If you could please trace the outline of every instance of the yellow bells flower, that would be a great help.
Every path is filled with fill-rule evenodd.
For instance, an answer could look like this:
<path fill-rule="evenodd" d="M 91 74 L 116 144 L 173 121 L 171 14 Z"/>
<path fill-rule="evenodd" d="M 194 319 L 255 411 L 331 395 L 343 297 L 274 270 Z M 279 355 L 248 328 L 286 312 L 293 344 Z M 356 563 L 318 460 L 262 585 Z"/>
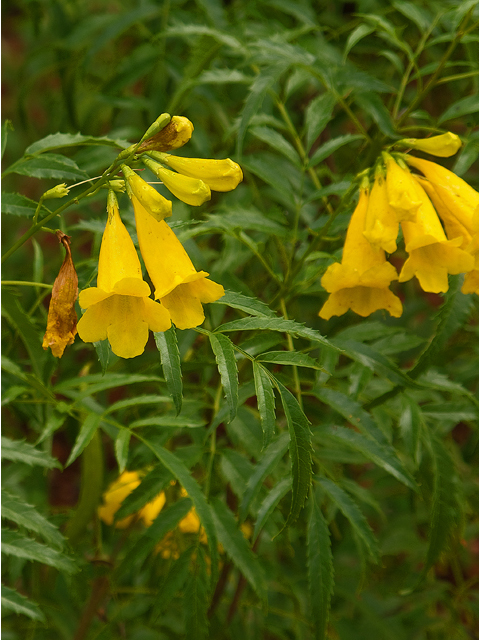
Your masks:
<path fill-rule="evenodd" d="M 198 206 L 211 199 L 211 193 L 210 189 L 202 180 L 185 176 L 171 171 L 163 167 L 156 162 L 146 157 L 143 162 L 164 184 L 177 198 L 190 205 L 194 206 Z"/>
<path fill-rule="evenodd" d="M 139 200 L 149 213 L 152 216 L 157 220 L 161 220 L 172 215 L 172 203 L 161 195 L 154 187 L 149 184 L 140 176 L 128 166 L 122 164 L 121 168 L 127 182 L 127 192 L 130 198 L 132 193 Z"/>
<path fill-rule="evenodd" d="M 383 156 L 386 166 L 386 183 L 387 187 L 388 203 L 393 211 L 395 212 L 397 221 L 400 222 L 406 220 L 414 221 L 421 202 L 416 195 L 416 191 L 414 179 L 409 170 L 400 166 L 390 154 L 383 152 Z"/>
<path fill-rule="evenodd" d="M 142 354 L 148 339 L 149 330 L 156 332 L 167 330 L 171 325 L 170 315 L 164 307 L 150 298 L 150 287 L 142 278 L 141 266 L 135 248 L 127 230 L 120 219 L 117 201 L 114 193 L 110 190 L 107 203 L 108 218 L 101 245 L 98 268 L 97 287 L 92 287 L 82 291 L 79 296 L 80 307 L 86 310 L 77 326 L 78 335 L 85 342 L 95 342 L 108 339 L 113 352 L 124 359 Z M 154 219 L 146 213 L 149 218 Z"/>
<path fill-rule="evenodd" d="M 377 164 L 374 183 L 368 201 L 365 219 L 364 237 L 375 247 L 380 248 L 389 253 L 393 253 L 397 249 L 396 240 L 398 233 L 398 226 L 397 215 L 390 207 L 386 181 L 383 168 L 381 164 Z"/>
<path fill-rule="evenodd" d="M 205 318 L 202 303 L 214 302 L 224 295 L 224 287 L 207 279 L 208 273 L 203 271 L 197 272 L 184 248 L 168 225 L 163 221 L 158 222 L 152 218 L 138 200 L 134 196 L 132 200 L 135 214 L 138 241 L 144 262 L 151 279 L 155 287 L 155 299 L 160 300 L 163 306 L 168 309 L 173 323 L 180 329 L 192 328 L 201 324 Z"/>
<path fill-rule="evenodd" d="M 124 471 L 117 479 L 110 484 L 103 497 L 104 504 L 98 508 L 98 514 L 101 520 L 109 525 L 113 524 L 115 514 L 120 508 L 124 500 L 136 488 L 140 485 L 141 481 L 137 471 Z M 124 529 L 129 526 L 134 519 L 142 519 L 146 527 L 152 526 L 151 525 L 162 509 L 166 501 L 165 493 L 162 490 L 154 499 L 139 510 L 138 512 L 120 520 L 115 524 L 116 528 Z"/>
<path fill-rule="evenodd" d="M 417 214 L 416 222 L 401 222 L 406 250 L 409 254 L 400 274 L 399 281 L 404 282 L 416 276 L 423 290 L 435 293 L 446 292 L 448 288 L 448 274 L 458 274 L 470 271 L 474 265 L 473 257 L 463 250 L 459 248 L 462 243 L 462 237 L 448 240 L 433 206 L 423 189 L 418 185 L 418 194 L 423 202 Z"/>
<path fill-rule="evenodd" d="M 166 151 L 174 150 L 183 146 L 190 140 L 194 129 L 193 125 L 190 120 L 183 116 L 173 116 L 168 124 L 157 133 L 151 137 L 143 141 L 137 150 L 137 153 L 140 153 L 151 150 Z M 163 114 L 163 116 L 168 116 L 168 114 Z"/>
<path fill-rule="evenodd" d="M 340 316 L 350 309 L 359 315 L 365 317 L 380 309 L 386 309 L 393 317 L 400 317 L 403 309 L 400 299 L 388 288 L 392 280 L 396 280 L 398 276 L 394 266 L 385 261 L 385 254 L 383 250 L 372 245 L 365 237 L 363 232 L 369 201 L 368 182 L 366 181 L 361 185 L 359 201 L 350 221 L 344 246 L 341 264 L 337 263 L 330 265 L 321 280 L 322 286 L 331 294 L 319 312 L 319 316 L 327 320 L 336 315 Z"/>
<path fill-rule="evenodd" d="M 440 157 L 448 157 L 454 155 L 462 145 L 460 138 L 455 134 L 448 132 L 447 133 L 423 139 L 410 138 L 401 140 L 396 143 Z"/>
<path fill-rule="evenodd" d="M 475 217 L 475 221 L 472 239 L 469 245 L 464 249 L 474 257 L 474 268 L 466 274 L 461 290 L 463 294 L 474 293 L 479 294 L 479 222 L 478 217 Z"/>
<path fill-rule="evenodd" d="M 243 179 L 243 174 L 240 166 L 229 158 L 216 160 L 217 159 L 204 159 L 183 157 L 179 157 L 163 153 L 157 153 L 152 154 L 155 158 L 172 168 L 179 173 L 189 177 L 201 179 L 205 183 L 214 191 L 225 192 L 235 189 Z"/>

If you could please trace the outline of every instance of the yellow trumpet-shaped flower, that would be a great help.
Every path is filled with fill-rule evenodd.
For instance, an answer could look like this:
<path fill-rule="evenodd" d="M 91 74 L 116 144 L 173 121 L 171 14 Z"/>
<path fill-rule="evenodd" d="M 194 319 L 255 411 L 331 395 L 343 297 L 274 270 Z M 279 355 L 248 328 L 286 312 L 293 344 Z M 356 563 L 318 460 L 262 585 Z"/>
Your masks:
<path fill-rule="evenodd" d="M 340 316 L 350 309 L 360 315 L 365 317 L 380 309 L 386 309 L 393 317 L 400 317 L 403 309 L 400 299 L 388 288 L 392 280 L 396 280 L 398 276 L 394 266 L 386 261 L 384 250 L 374 246 L 365 238 L 364 233 L 365 222 L 369 201 L 368 183 L 364 182 L 361 187 L 358 205 L 352 215 L 348 229 L 343 252 L 341 264 L 337 263 L 330 265 L 321 280 L 322 286 L 331 294 L 319 312 L 319 316 L 327 320 L 336 315 Z"/>
<path fill-rule="evenodd" d="M 400 274 L 399 281 L 404 282 L 416 276 L 423 290 L 435 293 L 446 292 L 448 288 L 448 274 L 458 274 L 467 272 L 473 269 L 474 264 L 473 257 L 460 248 L 462 237 L 448 240 L 433 206 L 423 189 L 418 184 L 417 192 L 422 204 L 418 211 L 416 222 L 405 221 L 401 223 L 404 237 L 406 250 L 409 254 Z"/>
<path fill-rule="evenodd" d="M 223 159 L 207 159 L 180 157 L 156 152 L 153 154 L 156 159 L 172 168 L 179 173 L 192 178 L 200 179 L 214 191 L 225 192 L 235 189 L 243 179 L 243 174 L 240 166 L 229 158 Z"/>
<path fill-rule="evenodd" d="M 205 318 L 202 303 L 214 302 L 225 294 L 222 286 L 207 279 L 208 273 L 203 271 L 197 272 L 184 248 L 168 225 L 163 221 L 157 221 L 152 218 L 138 200 L 133 195 L 132 200 L 134 208 L 138 239 L 142 256 L 146 267 L 155 288 L 155 296 L 169 312 L 173 323 L 180 329 L 192 328 L 201 324 Z"/>
<path fill-rule="evenodd" d="M 117 479 L 110 484 L 103 497 L 103 505 L 98 508 L 98 515 L 102 521 L 109 525 L 113 524 L 115 514 L 120 508 L 126 497 L 132 493 L 134 489 L 140 485 L 141 482 L 138 471 L 124 471 Z M 138 512 L 120 520 L 115 524 L 116 528 L 124 529 L 129 526 L 134 519 L 142 519 L 146 527 L 152 526 L 151 525 L 162 509 L 166 501 L 165 493 L 162 491 L 151 501 L 141 508 Z"/>
<path fill-rule="evenodd" d="M 454 155 L 462 145 L 460 138 L 455 134 L 448 132 L 447 133 L 423 139 L 410 138 L 401 140 L 396 143 L 440 157 L 448 157 Z"/>
<path fill-rule="evenodd" d="M 405 220 L 414 221 L 421 202 L 416 195 L 414 178 L 407 168 L 402 168 L 389 153 L 383 153 L 387 171 L 386 180 L 388 203 L 391 208 L 395 213 L 398 222 Z"/>
<path fill-rule="evenodd" d="M 397 213 L 390 208 L 386 181 L 383 167 L 378 163 L 375 172 L 375 180 L 368 201 L 365 220 L 364 236 L 375 247 L 380 248 L 389 253 L 393 253 L 397 249 L 396 240 L 398 233 L 398 228 Z"/>
<path fill-rule="evenodd" d="M 473 293 L 479 294 L 479 221 L 478 216 L 475 216 L 472 232 L 472 239 L 465 249 L 474 259 L 474 267 L 471 271 L 467 272 L 461 290 L 464 294 Z"/>
<path fill-rule="evenodd" d="M 121 165 L 122 170 L 127 182 L 127 192 L 130 197 L 132 193 L 140 201 L 149 214 L 159 221 L 172 215 L 172 203 L 161 195 L 154 187 L 150 185 L 140 176 L 127 165 Z"/>
<path fill-rule="evenodd" d="M 209 187 L 201 180 L 176 173 L 167 169 L 149 158 L 144 158 L 144 163 L 164 184 L 175 196 L 184 202 L 193 206 L 198 206 L 211 199 L 211 192 Z"/>
<path fill-rule="evenodd" d="M 117 201 L 114 192 L 110 190 L 107 203 L 108 218 L 101 245 L 98 268 L 97 286 L 83 290 L 79 296 L 80 307 L 86 310 L 77 325 L 78 336 L 85 342 L 96 342 L 107 338 L 114 353 L 123 358 L 131 358 L 143 353 L 148 337 L 149 330 L 157 332 L 167 330 L 171 325 L 170 315 L 165 307 L 150 298 L 150 286 L 143 280 L 140 263 L 133 242 L 120 218 Z M 153 217 L 144 213 L 155 222 Z"/>

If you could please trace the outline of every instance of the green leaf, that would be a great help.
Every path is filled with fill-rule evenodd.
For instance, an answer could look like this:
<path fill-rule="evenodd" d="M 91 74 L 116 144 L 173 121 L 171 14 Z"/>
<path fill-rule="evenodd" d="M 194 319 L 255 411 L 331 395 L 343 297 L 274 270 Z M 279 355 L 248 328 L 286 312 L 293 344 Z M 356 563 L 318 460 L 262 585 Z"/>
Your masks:
<path fill-rule="evenodd" d="M 134 421 L 129 424 L 131 429 L 140 427 L 149 426 L 180 428 L 199 428 L 205 426 L 205 421 L 186 418 L 172 414 L 161 416 L 155 415 Z"/>
<path fill-rule="evenodd" d="M 250 297 L 240 293 L 226 290 L 224 295 L 213 304 L 219 304 L 226 305 L 232 308 L 238 309 L 247 313 L 253 316 L 266 317 L 274 317 L 275 313 L 267 304 L 255 298 Z"/>
<path fill-rule="evenodd" d="M 35 507 L 12 495 L 2 489 L 1 513 L 2 517 L 39 534 L 48 542 L 62 549 L 64 542 L 64 538 L 55 526 L 51 523 L 35 509 Z"/>
<path fill-rule="evenodd" d="M 255 386 L 255 392 L 257 397 L 257 401 L 263 433 L 263 448 L 267 447 L 270 443 L 274 435 L 276 418 L 275 409 L 275 398 L 272 383 L 268 375 L 261 365 L 260 367 L 257 362 L 253 362 L 253 367 Z"/>
<path fill-rule="evenodd" d="M 350 34 L 347 40 L 344 51 L 343 58 L 344 62 L 346 60 L 350 51 L 360 40 L 369 35 L 376 29 L 372 26 L 362 23 L 353 30 Z"/>
<path fill-rule="evenodd" d="M 285 175 L 286 171 L 281 171 L 281 165 L 279 161 L 278 156 L 267 151 L 263 151 L 242 159 L 242 167 L 256 175 L 267 184 L 271 186 L 292 208 L 295 204 L 292 194 L 292 189 L 289 181 Z M 293 164 L 289 164 L 290 169 L 289 174 L 295 170 Z"/>
<path fill-rule="evenodd" d="M 260 354 L 256 359 L 259 362 L 266 362 L 276 364 L 301 366 L 320 370 L 323 368 L 312 358 L 305 354 L 293 351 L 272 351 Z"/>
<path fill-rule="evenodd" d="M 402 403 L 402 411 L 399 418 L 399 427 L 404 441 L 407 454 L 410 460 L 417 462 L 419 439 L 423 422 L 421 410 L 417 402 L 406 394 L 403 394 L 401 399 Z"/>
<path fill-rule="evenodd" d="M 59 570 L 70 574 L 79 570 L 72 560 L 62 553 L 45 545 L 39 543 L 15 531 L 6 529 L 2 529 L 2 553 L 19 558 L 23 558 L 31 561 L 35 561 L 55 567 Z"/>
<path fill-rule="evenodd" d="M 140 406 L 152 404 L 156 405 L 165 404 L 169 404 L 171 400 L 169 396 L 163 396 L 155 394 L 150 394 L 148 395 L 139 395 L 134 397 L 121 400 L 110 405 L 105 409 L 104 414 L 105 415 L 128 408 L 135 408 Z"/>
<path fill-rule="evenodd" d="M 139 511 L 146 504 L 154 499 L 166 487 L 173 477 L 171 473 L 162 464 L 158 464 L 142 479 L 141 484 L 132 491 L 124 500 L 121 506 L 115 515 L 115 520 L 117 521 Z"/>
<path fill-rule="evenodd" d="M 82 377 L 77 376 L 58 383 L 54 388 L 57 393 L 67 394 L 69 389 L 78 387 L 82 390 L 74 396 L 77 401 L 99 392 L 129 384 L 142 383 L 158 383 L 162 381 L 161 377 L 149 375 L 135 374 L 111 373 L 106 377 L 102 374 L 93 374 Z"/>
<path fill-rule="evenodd" d="M 312 168 L 331 155 L 336 150 L 349 143 L 363 138 L 363 136 L 359 134 L 347 134 L 332 139 L 321 146 L 315 151 L 309 161 L 309 168 Z"/>
<path fill-rule="evenodd" d="M 1 441 L 1 458 L 16 462 L 21 462 L 25 464 L 43 466 L 47 468 L 62 468 L 59 462 L 44 451 L 37 450 L 34 446 L 23 441 L 13 440 L 2 436 Z"/>
<path fill-rule="evenodd" d="M 153 606 L 152 616 L 156 619 L 164 612 L 174 597 L 176 593 L 183 589 L 189 574 L 190 561 L 194 548 L 193 546 L 186 549 L 172 565 L 169 570 L 165 578 L 162 582 L 158 591 L 158 597 Z"/>
<path fill-rule="evenodd" d="M 314 430 L 317 435 L 325 434 L 337 441 L 360 453 L 390 474 L 411 489 L 418 491 L 415 481 L 404 467 L 396 455 L 395 450 L 389 445 L 378 443 L 351 429 L 338 426 L 322 426 Z"/>
<path fill-rule="evenodd" d="M 239 509 L 239 521 L 243 522 L 247 515 L 252 502 L 259 492 L 265 479 L 275 468 L 283 457 L 288 448 L 290 438 L 288 434 L 284 432 L 274 439 L 267 448 L 263 451 L 261 460 L 255 467 L 253 472 L 248 479 L 248 480 Z"/>
<path fill-rule="evenodd" d="M 438 118 L 438 124 L 451 120 L 459 118 L 463 116 L 478 112 L 479 108 L 478 100 L 475 95 L 468 96 L 457 101 L 450 105 L 442 115 Z"/>
<path fill-rule="evenodd" d="M 316 640 L 325 640 L 330 607 L 330 602 L 334 587 L 334 577 L 333 560 L 328 527 L 321 511 L 312 495 L 307 532 L 307 557 L 310 609 L 313 620 Z"/>
<path fill-rule="evenodd" d="M 155 342 L 160 355 L 163 371 L 167 385 L 168 390 L 172 398 L 178 415 L 181 411 L 183 394 L 182 374 L 181 369 L 180 355 L 178 347 L 176 330 L 173 325 L 166 332 L 154 332 Z"/>
<path fill-rule="evenodd" d="M 208 596 L 206 565 L 203 549 L 199 546 L 193 567 L 186 584 L 184 600 L 184 614 L 186 637 L 190 640 L 206 640 L 208 637 L 208 623 L 207 612 L 209 603 Z"/>
<path fill-rule="evenodd" d="M 119 469 L 120 474 L 124 472 L 127 463 L 129 450 L 129 445 L 131 436 L 131 432 L 126 429 L 119 429 L 118 434 L 115 440 L 115 454 L 117 461 Z"/>
<path fill-rule="evenodd" d="M 407 18 L 416 24 L 419 30 L 422 35 L 431 25 L 433 16 L 429 15 L 429 13 L 417 4 L 406 0 L 394 0 L 393 5 L 395 8 Z"/>
<path fill-rule="evenodd" d="M 254 208 L 251 210 L 238 209 L 230 210 L 224 214 L 215 215 L 209 214 L 207 222 L 197 227 L 197 229 L 216 229 L 223 230 L 233 235 L 240 231 L 251 230 L 258 231 L 269 234 L 275 234 L 281 237 L 288 235 L 288 228 L 275 221 L 270 219 Z"/>
<path fill-rule="evenodd" d="M 221 332 L 252 330 L 267 330 L 284 332 L 297 337 L 301 337 L 336 350 L 342 352 L 341 348 L 334 345 L 316 331 L 292 320 L 288 320 L 278 317 L 276 318 L 245 318 L 229 322 L 222 325 L 216 329 L 216 333 Z"/>
<path fill-rule="evenodd" d="M 12 611 L 18 615 L 24 615 L 34 620 L 45 621 L 45 617 L 43 613 L 36 604 L 14 590 L 2 585 L 1 588 L 1 605 L 3 611 Z"/>
<path fill-rule="evenodd" d="M 333 112 L 336 102 L 335 96 L 331 92 L 327 92 L 318 96 L 312 100 L 305 111 L 306 145 L 308 151 L 321 134 L 332 117 Z"/>
<path fill-rule="evenodd" d="M 280 393 L 283 407 L 286 417 L 290 435 L 290 457 L 292 465 L 292 500 L 289 514 L 285 527 L 295 522 L 305 502 L 311 484 L 312 468 L 312 451 L 310 423 L 296 399 L 287 388 L 277 380 L 276 385 Z"/>
<path fill-rule="evenodd" d="M 260 599 L 265 602 L 267 594 L 265 576 L 261 566 L 258 562 L 238 525 L 233 514 L 227 506 L 219 499 L 216 498 L 212 500 L 212 511 L 219 541 L 222 545 L 226 552 L 240 571 L 250 584 Z"/>
<path fill-rule="evenodd" d="M 256 137 L 264 142 L 284 156 L 298 167 L 302 166 L 297 152 L 290 142 L 287 141 L 280 133 L 269 127 L 265 126 L 258 126 L 251 129 L 251 133 Z"/>
<path fill-rule="evenodd" d="M 162 464 L 169 470 L 179 483 L 183 486 L 194 505 L 205 531 L 208 541 L 210 551 L 211 565 L 211 579 L 212 585 L 216 583 L 218 571 L 218 555 L 216 535 L 210 508 L 198 484 L 182 461 L 173 453 L 151 441 L 142 440 L 153 452 Z"/>
<path fill-rule="evenodd" d="M 82 424 L 79 432 L 75 441 L 74 446 L 67 461 L 65 466 L 68 467 L 83 451 L 90 442 L 99 426 L 102 416 L 101 414 L 93 413 L 89 413 Z"/>
<path fill-rule="evenodd" d="M 109 341 L 107 340 L 102 340 L 93 343 L 99 361 L 102 369 L 103 376 L 107 371 L 110 360 L 112 353 Z"/>
<path fill-rule="evenodd" d="M 14 131 L 14 128 L 11 120 L 7 119 L 6 119 L 3 124 L 1 130 L 1 157 L 3 160 L 3 156 L 6 148 L 8 135 L 8 131 Z"/>
<path fill-rule="evenodd" d="M 340 487 L 329 479 L 322 477 L 315 477 L 315 479 L 321 486 L 325 492 L 342 513 L 349 521 L 356 535 L 365 547 L 374 562 L 378 562 L 379 558 L 378 543 L 365 517 L 358 506 L 346 492 Z"/>
<path fill-rule="evenodd" d="M 202 72 L 198 77 L 195 84 L 215 84 L 238 83 L 246 83 L 250 84 L 252 81 L 252 77 L 245 74 L 240 71 L 233 69 L 210 69 Z"/>
<path fill-rule="evenodd" d="M 229 338 L 218 333 L 210 333 L 209 331 L 208 335 L 212 349 L 214 353 L 223 388 L 225 392 L 230 412 L 230 423 L 235 417 L 237 412 L 238 398 L 238 374 L 234 348 L 232 343 Z"/>
<path fill-rule="evenodd" d="M 292 486 L 290 477 L 286 477 L 279 482 L 275 486 L 267 495 L 261 504 L 258 512 L 253 535 L 253 540 L 255 540 L 265 525 L 268 519 L 284 496 L 291 490 Z"/>
<path fill-rule="evenodd" d="M 395 129 L 389 112 L 382 101 L 380 97 L 377 93 L 369 92 L 357 93 L 355 99 L 361 110 L 369 114 L 378 127 L 380 131 L 390 138 L 394 139 L 399 137 Z"/>
<path fill-rule="evenodd" d="M 75 146 L 84 145 L 108 146 L 122 149 L 130 146 L 130 142 L 123 140 L 116 140 L 106 137 L 101 137 L 87 136 L 79 133 L 75 134 L 63 133 L 57 133 L 49 135 L 35 142 L 28 147 L 25 152 L 25 156 L 34 155 L 62 148 L 75 147 Z"/>
<path fill-rule="evenodd" d="M 7 214 L 18 216 L 34 217 L 34 216 L 38 203 L 18 193 L 14 193 L 2 192 L 1 199 L 1 212 Z M 42 211 L 46 208 L 42 207 Z"/>
<path fill-rule="evenodd" d="M 4 175 L 14 173 L 31 177 L 47 179 L 55 179 L 73 181 L 88 179 L 88 174 L 79 168 L 74 160 L 62 155 L 49 153 L 29 158 L 22 158 L 7 169 Z"/>

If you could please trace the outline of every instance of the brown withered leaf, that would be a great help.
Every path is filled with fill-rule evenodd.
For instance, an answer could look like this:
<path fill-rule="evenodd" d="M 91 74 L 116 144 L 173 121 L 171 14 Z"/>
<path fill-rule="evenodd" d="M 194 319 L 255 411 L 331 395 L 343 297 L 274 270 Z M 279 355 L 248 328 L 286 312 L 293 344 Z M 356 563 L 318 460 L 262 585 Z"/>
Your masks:
<path fill-rule="evenodd" d="M 58 275 L 54 283 L 49 307 L 46 331 L 42 345 L 45 350 L 50 347 L 54 356 L 60 358 L 67 346 L 73 343 L 76 335 L 77 315 L 75 309 L 75 302 L 78 296 L 78 279 L 72 258 L 70 247 L 70 237 L 60 231 L 56 231 L 59 241 L 65 248 L 66 254 Z"/>

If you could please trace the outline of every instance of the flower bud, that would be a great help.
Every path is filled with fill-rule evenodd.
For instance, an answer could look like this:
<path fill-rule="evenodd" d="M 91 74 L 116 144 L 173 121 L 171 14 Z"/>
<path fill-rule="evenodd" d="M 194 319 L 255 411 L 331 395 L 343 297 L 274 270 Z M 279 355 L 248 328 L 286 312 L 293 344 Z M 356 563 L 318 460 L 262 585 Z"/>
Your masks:
<path fill-rule="evenodd" d="M 50 189 L 45 192 L 42 196 L 42 200 L 62 198 L 69 194 L 69 189 L 64 182 Z"/>
<path fill-rule="evenodd" d="M 396 143 L 408 147 L 422 151 L 440 157 L 448 157 L 454 155 L 462 145 L 460 138 L 455 134 L 448 132 L 444 134 L 423 139 L 410 138 L 401 140 Z"/>
<path fill-rule="evenodd" d="M 243 179 L 243 174 L 239 165 L 228 158 L 224 159 L 203 159 L 173 156 L 168 154 L 153 152 L 152 156 L 184 175 L 187 176 L 200 179 L 209 186 L 211 190 L 223 192 L 234 190 Z"/>
<path fill-rule="evenodd" d="M 151 137 L 143 141 L 142 144 L 138 147 L 137 152 L 140 153 L 151 150 L 166 151 L 174 150 L 186 144 L 190 139 L 194 128 L 192 123 L 186 118 L 182 116 L 173 116 L 168 124 L 162 130 Z"/>
<path fill-rule="evenodd" d="M 142 141 L 150 138 L 159 133 L 164 127 L 168 125 L 171 120 L 171 116 L 167 113 L 162 113 L 156 120 L 147 130 L 143 136 Z"/>
<path fill-rule="evenodd" d="M 158 221 L 160 221 L 167 217 L 171 216 L 172 212 L 172 203 L 161 195 L 158 191 L 144 180 L 127 165 L 121 165 L 122 171 L 127 181 L 127 192 L 130 198 L 134 195 L 148 212 Z"/>
<path fill-rule="evenodd" d="M 211 199 L 211 193 L 210 189 L 202 180 L 186 176 L 170 171 L 149 158 L 145 158 L 144 163 L 164 184 L 177 198 L 190 205 L 194 206 L 198 206 Z"/>

